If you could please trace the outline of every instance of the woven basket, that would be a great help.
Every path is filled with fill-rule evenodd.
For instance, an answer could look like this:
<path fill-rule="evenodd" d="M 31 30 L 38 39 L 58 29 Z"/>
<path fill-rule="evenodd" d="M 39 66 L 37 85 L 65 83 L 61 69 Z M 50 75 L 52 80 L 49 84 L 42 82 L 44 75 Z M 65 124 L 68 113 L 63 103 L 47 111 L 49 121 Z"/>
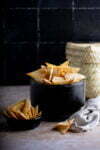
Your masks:
<path fill-rule="evenodd" d="M 69 42 L 68 44 L 67 42 L 66 49 L 66 57 L 70 62 L 72 66 L 80 67 L 80 72 L 85 75 L 87 79 L 86 78 L 87 83 L 86 88 L 86 95 L 88 98 L 92 98 L 100 95 L 100 43 L 91 43 L 93 44 L 89 43 L 84 44 L 82 43 L 73 43 Z"/>

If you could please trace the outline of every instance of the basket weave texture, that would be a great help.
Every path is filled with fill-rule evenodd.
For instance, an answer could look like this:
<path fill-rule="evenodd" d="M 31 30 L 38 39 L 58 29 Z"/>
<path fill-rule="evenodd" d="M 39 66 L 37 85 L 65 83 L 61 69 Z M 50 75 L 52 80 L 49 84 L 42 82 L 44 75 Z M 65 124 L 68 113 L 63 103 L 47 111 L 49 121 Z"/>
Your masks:
<path fill-rule="evenodd" d="M 86 97 L 91 98 L 93 98 L 97 96 L 100 96 L 100 43 L 76 43 L 68 42 L 66 45 L 66 58 L 70 61 L 71 65 L 76 67 L 80 67 L 80 73 L 84 74 L 86 77 Z"/>

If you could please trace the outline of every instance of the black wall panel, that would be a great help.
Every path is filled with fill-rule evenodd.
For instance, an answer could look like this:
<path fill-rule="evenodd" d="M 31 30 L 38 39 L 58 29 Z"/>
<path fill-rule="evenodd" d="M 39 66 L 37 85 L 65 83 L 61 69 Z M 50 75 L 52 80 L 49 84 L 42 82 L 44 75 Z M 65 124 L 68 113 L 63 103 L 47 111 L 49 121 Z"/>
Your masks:
<path fill-rule="evenodd" d="M 73 24 L 74 25 L 73 28 L 73 40 L 74 38 L 77 42 L 78 40 L 85 41 L 100 41 L 100 9 L 95 9 L 97 10 L 92 9 L 88 10 L 89 9 L 82 10 L 81 8 L 80 10 L 76 9 L 75 11 L 74 18 L 75 16 L 75 20 Z"/>
<path fill-rule="evenodd" d="M 1 13 L 0 36 L 0 69 L 1 67 L 0 74 L 0 84 L 28 84 L 29 80 L 25 73 L 33 70 L 39 67 L 41 63 L 48 61 L 52 63 L 58 64 L 65 60 L 65 45 L 67 41 L 81 41 L 85 42 L 96 41 L 100 41 L 100 0 L 4 0 L 4 6 L 2 5 Z"/>
<path fill-rule="evenodd" d="M 28 76 L 27 78 L 26 73 L 32 71 L 33 68 L 33 70 L 37 67 L 35 66 L 36 60 L 36 56 L 37 54 L 36 49 L 37 51 L 36 46 L 36 44 L 32 43 L 25 43 L 21 44 L 6 44 L 7 55 L 6 60 L 6 77 L 5 82 L 9 84 L 11 83 L 15 83 L 17 84 L 24 83 L 22 84 L 26 83 L 27 85 L 28 81 L 27 83 Z"/>
<path fill-rule="evenodd" d="M 42 8 L 72 8 L 72 0 L 40 0 L 39 3 L 39 7 Z"/>
<path fill-rule="evenodd" d="M 76 5 L 79 9 L 80 8 L 82 7 L 86 9 L 89 8 L 96 8 L 100 7 L 100 1 L 98 0 L 74 0 L 75 3 L 75 7 Z"/>
<path fill-rule="evenodd" d="M 64 43 L 60 44 L 62 43 L 58 44 L 52 43 L 51 44 L 47 43 L 42 44 L 44 43 L 40 44 L 39 52 L 38 59 L 38 66 L 40 66 L 40 65 L 45 63 L 43 62 L 49 62 L 57 64 L 62 63 L 64 60 L 65 62 L 65 44 Z"/>
<path fill-rule="evenodd" d="M 61 41 L 66 42 L 67 40 L 71 40 L 72 36 L 72 10 L 70 9 L 56 9 L 58 10 L 51 9 L 47 10 L 49 9 L 41 9 L 40 12 L 40 40 L 43 41 L 52 41 L 59 42 Z"/>
<path fill-rule="evenodd" d="M 38 3 L 38 0 L 4 0 L 5 2 L 5 6 L 8 8 L 19 8 L 19 7 L 23 8 L 23 7 L 27 8 L 31 7 L 29 8 L 36 7 L 37 7 Z"/>
<path fill-rule="evenodd" d="M 37 39 L 37 17 L 36 19 L 37 14 L 37 10 L 29 9 L 7 9 L 6 13 L 5 22 L 5 41 L 8 42 L 16 42 L 29 41 L 33 42 L 31 41 L 36 41 Z"/>

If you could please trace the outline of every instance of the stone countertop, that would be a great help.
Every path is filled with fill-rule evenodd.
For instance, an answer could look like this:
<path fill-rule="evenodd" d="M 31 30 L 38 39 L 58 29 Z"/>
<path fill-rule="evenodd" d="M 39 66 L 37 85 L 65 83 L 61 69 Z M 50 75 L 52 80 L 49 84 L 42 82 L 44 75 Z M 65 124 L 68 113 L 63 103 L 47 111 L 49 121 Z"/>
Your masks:
<path fill-rule="evenodd" d="M 43 122 L 36 128 L 32 130 L 11 132 L 11 131 L 6 130 L 6 127 L 4 127 L 5 120 L 2 120 L 4 119 L 0 117 L 0 150 L 81 150 L 79 149 L 84 150 L 100 150 L 100 127 L 98 127 L 92 131 L 91 131 L 84 133 L 68 133 L 64 135 L 62 135 L 58 132 L 52 130 L 52 129 L 55 124 L 54 122 Z M 29 98 L 30 92 L 30 87 L 28 86 L 2 86 L 4 87 L 0 87 L 0 110 L 9 105 L 10 104 L 14 103 L 19 100 L 26 98 Z"/>

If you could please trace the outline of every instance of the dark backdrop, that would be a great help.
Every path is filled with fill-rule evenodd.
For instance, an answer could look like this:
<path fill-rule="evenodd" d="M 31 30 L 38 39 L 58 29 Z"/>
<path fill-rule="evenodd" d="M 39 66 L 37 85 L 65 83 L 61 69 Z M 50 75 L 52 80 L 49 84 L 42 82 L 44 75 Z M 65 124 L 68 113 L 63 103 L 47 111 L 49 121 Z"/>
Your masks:
<path fill-rule="evenodd" d="M 57 64 L 65 60 L 65 45 L 67 41 L 80 41 L 87 42 L 96 41 L 100 41 L 100 0 L 4 0 L 4 4 L 2 7 L 1 12 L 2 18 L 1 16 L 0 33 L 0 84 L 28 84 L 29 80 L 25 73 L 33 70 L 39 67 L 42 62 L 43 64 L 46 60 Z"/>

